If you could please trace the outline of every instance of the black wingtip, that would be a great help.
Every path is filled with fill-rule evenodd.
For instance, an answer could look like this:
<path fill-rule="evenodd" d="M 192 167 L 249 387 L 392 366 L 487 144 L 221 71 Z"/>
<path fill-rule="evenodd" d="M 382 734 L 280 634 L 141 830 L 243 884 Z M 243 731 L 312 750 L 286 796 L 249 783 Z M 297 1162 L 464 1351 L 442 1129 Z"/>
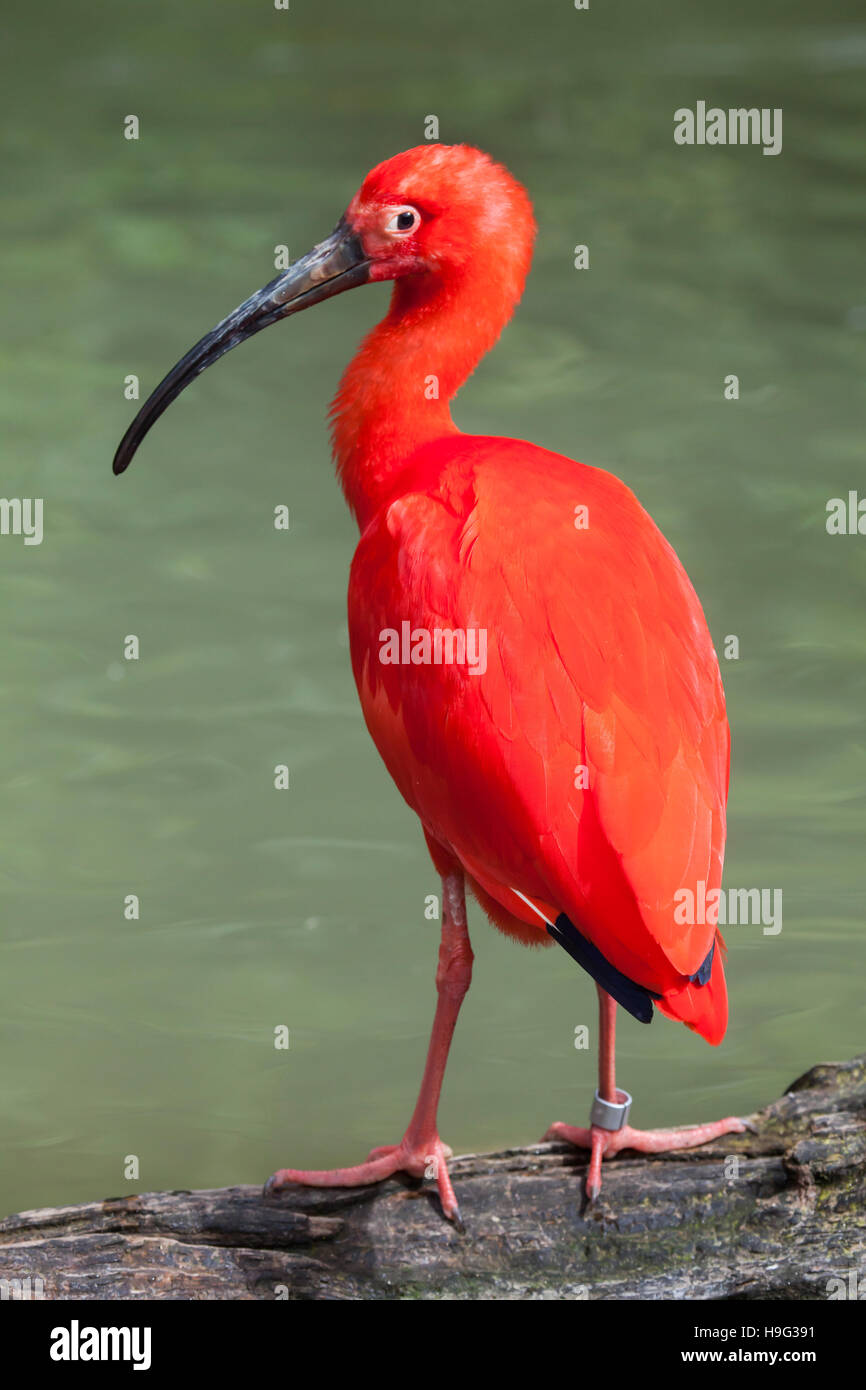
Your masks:
<path fill-rule="evenodd" d="M 612 965 L 595 945 L 582 935 L 565 914 L 559 914 L 554 925 L 548 924 L 547 931 L 566 951 L 600 986 L 638 1021 L 649 1025 L 653 1017 L 653 999 L 660 997 L 630 979 Z"/>
<path fill-rule="evenodd" d="M 696 973 L 689 977 L 691 982 L 702 986 L 707 984 L 711 978 L 715 948 L 715 939 L 708 954 Z"/>

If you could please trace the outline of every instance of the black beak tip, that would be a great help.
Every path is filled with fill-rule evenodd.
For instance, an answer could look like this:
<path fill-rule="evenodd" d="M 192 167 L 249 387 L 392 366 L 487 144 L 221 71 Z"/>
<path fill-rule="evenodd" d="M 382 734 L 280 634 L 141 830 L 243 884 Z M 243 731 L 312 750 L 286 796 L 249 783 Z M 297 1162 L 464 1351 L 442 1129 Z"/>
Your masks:
<path fill-rule="evenodd" d="M 136 427 L 137 421 L 134 421 L 116 449 L 112 464 L 112 472 L 114 476 L 119 476 L 126 472 L 135 456 L 141 440 L 141 434 Z"/>
<path fill-rule="evenodd" d="M 139 442 L 137 438 L 130 449 L 131 441 L 128 436 L 132 434 L 132 424 L 114 451 L 114 458 L 111 462 L 111 471 L 115 478 L 120 478 L 121 473 L 124 473 L 131 463 Z"/>

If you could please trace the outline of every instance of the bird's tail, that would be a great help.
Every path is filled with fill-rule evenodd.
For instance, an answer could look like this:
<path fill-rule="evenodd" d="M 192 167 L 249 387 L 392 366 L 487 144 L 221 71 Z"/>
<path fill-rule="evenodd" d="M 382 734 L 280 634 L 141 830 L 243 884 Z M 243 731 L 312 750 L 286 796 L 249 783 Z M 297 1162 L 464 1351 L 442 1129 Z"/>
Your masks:
<path fill-rule="evenodd" d="M 721 934 L 717 932 L 710 979 L 703 985 L 691 980 L 680 988 L 664 992 L 664 996 L 656 1001 L 660 1011 L 669 1017 L 681 1021 L 712 1045 L 718 1045 L 722 1040 L 726 1031 L 728 1016 L 728 1004 L 723 962 L 725 947 Z"/>

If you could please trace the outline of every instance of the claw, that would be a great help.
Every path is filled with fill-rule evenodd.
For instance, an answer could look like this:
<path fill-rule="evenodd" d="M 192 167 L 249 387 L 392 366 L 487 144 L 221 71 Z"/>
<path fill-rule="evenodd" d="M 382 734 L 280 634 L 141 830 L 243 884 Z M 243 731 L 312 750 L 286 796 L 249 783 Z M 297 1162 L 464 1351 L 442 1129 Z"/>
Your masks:
<path fill-rule="evenodd" d="M 549 1129 L 544 1138 L 567 1142 L 580 1149 L 592 1149 L 585 1185 L 587 1201 L 589 1206 L 598 1198 L 602 1184 L 602 1160 L 611 1157 L 625 1148 L 648 1154 L 693 1149 L 729 1133 L 739 1133 L 756 1128 L 752 1122 L 730 1117 L 724 1120 L 672 1130 L 642 1131 L 627 1125 L 614 1132 L 594 1125 L 588 1130 L 569 1126 L 558 1122 Z"/>
<path fill-rule="evenodd" d="M 373 1149 L 365 1162 L 350 1167 L 331 1170 L 312 1170 L 278 1169 L 264 1184 L 262 1196 L 265 1200 L 288 1185 L 325 1188 L 359 1188 L 374 1185 L 402 1173 L 417 1179 L 429 1176 L 436 1177 L 443 1216 L 450 1221 L 459 1212 L 447 1168 L 447 1158 L 452 1152 L 436 1135 L 424 1143 L 408 1142 Z M 427 1172 L 432 1159 L 434 1163 L 433 1172 Z"/>

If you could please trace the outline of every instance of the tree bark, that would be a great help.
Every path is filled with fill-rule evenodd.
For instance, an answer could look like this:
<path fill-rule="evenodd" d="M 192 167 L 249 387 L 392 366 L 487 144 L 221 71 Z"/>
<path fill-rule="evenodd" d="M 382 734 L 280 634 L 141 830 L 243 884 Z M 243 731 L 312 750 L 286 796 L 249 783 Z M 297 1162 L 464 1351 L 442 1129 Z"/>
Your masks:
<path fill-rule="evenodd" d="M 451 1166 L 467 1230 L 462 1234 L 443 1221 L 431 1186 L 389 1181 L 374 1188 L 330 1191 L 295 1188 L 265 1201 L 258 1186 L 128 1196 L 85 1205 L 25 1212 L 0 1221 L 0 1296 L 57 1299 L 604 1299 L 825 1299 L 866 1268 L 866 1059 L 865 1055 L 847 1063 L 818 1065 L 794 1083 L 782 1098 L 751 1117 L 755 1130 L 684 1153 L 646 1157 L 625 1155 L 605 1163 L 602 1198 L 588 1209 L 581 1194 L 587 1156 L 554 1143 L 457 1158 Z"/>

